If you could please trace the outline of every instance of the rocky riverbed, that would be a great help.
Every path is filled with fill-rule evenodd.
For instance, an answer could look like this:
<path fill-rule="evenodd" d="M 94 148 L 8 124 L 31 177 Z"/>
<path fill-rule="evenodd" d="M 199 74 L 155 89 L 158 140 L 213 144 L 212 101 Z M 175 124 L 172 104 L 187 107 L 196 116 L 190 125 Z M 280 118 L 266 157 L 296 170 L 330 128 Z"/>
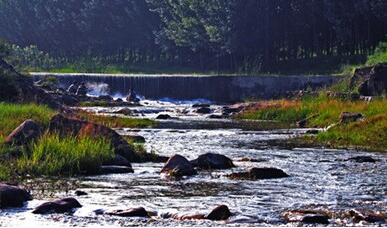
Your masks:
<path fill-rule="evenodd" d="M 213 115 L 222 116 L 222 107 L 214 105 L 192 107 L 192 103 L 149 101 L 144 101 L 141 107 L 98 108 L 90 107 L 85 109 L 105 115 L 123 115 L 116 112 L 125 108 L 132 111 L 127 115 L 155 119 L 162 114 L 170 117 L 159 121 L 158 126 L 148 129 L 115 129 L 121 135 L 136 135 L 145 137 L 147 151 L 169 157 L 178 154 L 190 160 L 207 153 L 224 155 L 233 160 L 234 168 L 219 170 L 212 169 L 208 170 L 198 169 L 196 175 L 177 178 L 170 178 L 160 173 L 165 163 L 132 163 L 134 173 L 90 176 L 68 179 L 73 185 L 67 189 L 58 186 L 58 190 L 53 192 L 31 191 L 34 199 L 21 208 L 15 209 L 1 209 L 0 214 L 0 225 L 9 226 L 29 225 L 92 226 L 138 226 L 252 226 L 329 224 L 336 226 L 350 225 L 363 226 L 387 226 L 385 210 L 387 206 L 386 191 L 387 158 L 385 154 L 356 151 L 315 148 L 279 148 L 269 142 L 273 140 L 283 140 L 307 133 L 307 129 L 262 130 L 258 127 L 263 125 L 256 122 L 257 128 L 245 128 L 243 124 L 221 118 L 209 118 Z M 73 196 L 82 206 L 64 214 L 58 213 L 42 215 L 32 213 L 32 210 L 44 202 Z M 252 178 L 252 168 L 275 168 L 284 172 L 287 177 L 270 179 Z M 217 221 L 207 219 L 211 211 L 219 205 L 226 205 L 232 214 L 227 218 Z M 142 207 L 148 212 L 146 217 L 127 217 L 117 216 L 117 209 L 130 214 L 126 209 Z M 232 178 L 232 174 L 242 174 L 247 173 L 247 178 Z M 196 110 L 205 107 L 210 108 L 209 112 L 202 113 Z"/>

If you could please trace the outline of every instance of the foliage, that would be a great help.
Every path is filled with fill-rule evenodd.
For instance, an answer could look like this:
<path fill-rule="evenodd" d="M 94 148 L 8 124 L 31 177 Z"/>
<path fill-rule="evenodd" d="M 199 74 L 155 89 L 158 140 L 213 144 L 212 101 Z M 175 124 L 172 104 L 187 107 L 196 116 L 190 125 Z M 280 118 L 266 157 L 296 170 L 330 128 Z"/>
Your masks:
<path fill-rule="evenodd" d="M 369 65 L 374 65 L 378 63 L 387 63 L 387 42 L 381 42 L 377 47 L 372 55 L 369 56 L 366 64 Z"/>
<path fill-rule="evenodd" d="M 146 65 L 158 70 L 161 66 L 180 67 L 202 71 L 229 72 L 291 72 L 301 67 L 305 73 L 317 68 L 322 72 L 326 72 L 327 67 L 335 68 L 343 64 L 361 63 L 380 41 L 385 40 L 387 2 L 379 0 L 350 0 L 346 1 L 328 0 L 315 1 L 295 0 L 211 0 L 207 1 L 199 0 L 160 1 L 156 0 L 67 0 L 57 1 L 29 0 L 1 0 L 0 5 L 0 36 L 24 48 L 13 47 L 17 56 L 24 53 L 20 64 L 28 60 L 32 69 L 72 69 L 103 72 L 107 66 L 119 71 L 134 71 L 139 67 L 146 70 Z"/>
<path fill-rule="evenodd" d="M 56 134 L 44 134 L 39 141 L 32 145 L 31 154 L 26 153 L 23 157 L 18 160 L 18 167 L 20 172 L 25 173 L 41 175 L 72 175 L 85 173 L 90 174 L 97 173 L 102 163 L 114 157 L 114 152 L 111 143 L 102 138 L 92 138 L 84 136 L 80 137 L 71 137 L 73 136 L 62 137 Z"/>
<path fill-rule="evenodd" d="M 55 115 L 55 111 L 45 106 L 33 104 L 20 104 L 0 103 L 0 143 L 8 135 L 17 127 L 27 119 L 32 119 L 36 121 L 44 126 L 47 126 L 52 116 Z"/>

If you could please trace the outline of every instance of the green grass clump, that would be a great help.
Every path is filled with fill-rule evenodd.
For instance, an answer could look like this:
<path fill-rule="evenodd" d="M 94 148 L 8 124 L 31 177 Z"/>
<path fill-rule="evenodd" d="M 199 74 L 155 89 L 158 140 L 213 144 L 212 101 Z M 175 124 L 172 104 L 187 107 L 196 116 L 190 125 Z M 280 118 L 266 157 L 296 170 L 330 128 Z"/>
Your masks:
<path fill-rule="evenodd" d="M 0 103 L 0 142 L 2 142 L 6 136 L 7 136 L 17 127 L 27 119 L 32 119 L 36 121 L 44 126 L 47 126 L 52 116 L 53 116 L 57 113 L 55 111 L 45 106 L 34 104 L 20 104 Z"/>
<path fill-rule="evenodd" d="M 38 175 L 62 175 L 91 174 L 96 173 L 103 162 L 114 157 L 114 152 L 110 142 L 102 138 L 92 138 L 84 136 L 80 137 L 74 137 L 70 136 L 62 137 L 56 134 L 45 134 L 35 143 L 31 146 L 31 152 L 26 154 L 18 160 L 18 165 L 19 171 L 26 173 Z"/>
<path fill-rule="evenodd" d="M 257 120 L 275 120 L 287 125 L 287 127 L 294 127 L 297 120 L 308 118 L 307 127 L 326 127 L 339 122 L 341 112 L 355 112 L 362 113 L 365 117 L 364 121 L 345 124 L 339 124 L 325 132 L 319 133 L 316 140 L 320 143 L 327 144 L 338 147 L 353 146 L 370 150 L 387 151 L 387 114 L 387 99 L 378 98 L 370 102 L 358 101 L 353 101 L 329 98 L 323 94 L 318 97 L 311 97 L 300 100 L 288 100 L 266 101 L 259 102 L 238 116 L 237 118 Z"/>

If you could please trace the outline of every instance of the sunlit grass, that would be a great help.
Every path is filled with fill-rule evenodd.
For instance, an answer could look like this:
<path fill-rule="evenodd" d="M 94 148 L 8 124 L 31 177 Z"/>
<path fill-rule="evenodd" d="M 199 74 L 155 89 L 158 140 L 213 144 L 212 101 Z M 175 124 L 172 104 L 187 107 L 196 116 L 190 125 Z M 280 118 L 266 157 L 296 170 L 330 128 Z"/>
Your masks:
<path fill-rule="evenodd" d="M 19 173 L 20 172 L 37 175 L 68 175 L 97 173 L 99 168 L 103 162 L 114 157 L 114 152 L 110 142 L 102 138 L 92 138 L 84 136 L 80 137 L 76 137 L 70 136 L 62 137 L 56 134 L 45 134 L 35 143 L 31 147 L 31 152 L 25 154 L 17 161 Z"/>
<path fill-rule="evenodd" d="M 90 113 L 82 111 L 77 112 L 77 116 L 81 119 L 85 120 L 102 125 L 103 125 L 110 128 L 142 128 L 151 127 L 156 125 L 156 122 L 152 120 L 148 119 L 132 118 L 123 117 L 111 116 L 97 115 Z"/>
<path fill-rule="evenodd" d="M 28 119 L 32 119 L 36 121 L 44 126 L 47 126 L 52 116 L 55 115 L 55 111 L 45 106 L 33 104 L 20 104 L 0 103 L 0 142 L 2 142 L 6 136 L 10 134 L 13 130 L 26 120 Z"/>

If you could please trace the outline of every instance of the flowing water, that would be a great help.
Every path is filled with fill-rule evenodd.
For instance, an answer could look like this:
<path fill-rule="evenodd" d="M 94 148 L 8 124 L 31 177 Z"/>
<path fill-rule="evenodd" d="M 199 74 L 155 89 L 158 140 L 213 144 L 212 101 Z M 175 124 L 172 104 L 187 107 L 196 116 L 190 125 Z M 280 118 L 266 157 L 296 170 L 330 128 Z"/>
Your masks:
<path fill-rule="evenodd" d="M 149 100 L 143 107 L 130 109 L 137 109 L 139 116 L 153 118 L 160 113 L 167 113 L 180 119 L 162 121 L 161 127 L 153 129 L 117 129 L 118 134 L 127 135 L 137 134 L 146 137 L 146 149 L 166 156 L 180 154 L 191 160 L 207 152 L 223 154 L 233 159 L 237 167 L 231 170 L 199 172 L 197 176 L 176 180 L 171 180 L 159 175 L 163 164 L 155 163 L 133 164 L 135 174 L 120 174 L 85 177 L 75 179 L 81 187 L 77 188 L 84 191 L 89 195 L 76 197 L 83 206 L 72 215 L 33 215 L 31 209 L 50 198 L 30 201 L 24 208 L 4 210 L 0 212 L 0 225 L 15 226 L 21 225 L 30 226 L 54 225 L 73 226 L 208 226 L 256 226 L 287 225 L 280 214 L 288 210 L 303 208 L 325 209 L 335 212 L 357 209 L 365 209 L 382 212 L 386 210 L 387 201 L 386 196 L 386 176 L 387 172 L 386 155 L 379 153 L 369 153 L 358 151 L 296 148 L 292 149 L 285 149 L 264 143 L 272 139 L 284 139 L 305 133 L 304 129 L 261 131 L 245 130 L 225 123 L 225 127 L 208 127 L 204 124 L 198 129 L 193 124 L 200 121 L 209 123 L 215 121 L 227 123 L 229 120 L 208 120 L 205 115 L 194 114 L 190 103 L 153 102 Z M 291 176 L 289 178 L 253 181 L 231 180 L 224 175 L 234 172 L 244 171 L 252 167 L 275 167 L 283 170 Z M 234 215 L 227 221 L 215 222 L 204 220 L 182 221 L 161 218 L 163 213 L 173 213 L 184 214 L 207 213 L 219 204 L 226 204 Z M 153 219 L 133 218 L 123 218 L 95 214 L 96 210 L 110 211 L 116 209 L 124 209 L 141 206 L 158 214 Z M 378 161 L 374 163 L 355 163 L 346 159 L 360 155 L 371 156 Z M 113 112 L 115 108 L 88 108 L 93 111 L 102 113 Z M 351 225 L 350 221 L 331 220 L 331 225 Z M 73 192 L 59 192 L 53 197 L 74 196 Z M 257 162 L 240 162 L 241 158 L 254 158 Z M 386 223 L 364 223 L 359 225 L 387 225 Z M 219 110 L 220 106 L 212 106 L 215 110 Z M 167 126 L 184 126 L 170 128 Z"/>

